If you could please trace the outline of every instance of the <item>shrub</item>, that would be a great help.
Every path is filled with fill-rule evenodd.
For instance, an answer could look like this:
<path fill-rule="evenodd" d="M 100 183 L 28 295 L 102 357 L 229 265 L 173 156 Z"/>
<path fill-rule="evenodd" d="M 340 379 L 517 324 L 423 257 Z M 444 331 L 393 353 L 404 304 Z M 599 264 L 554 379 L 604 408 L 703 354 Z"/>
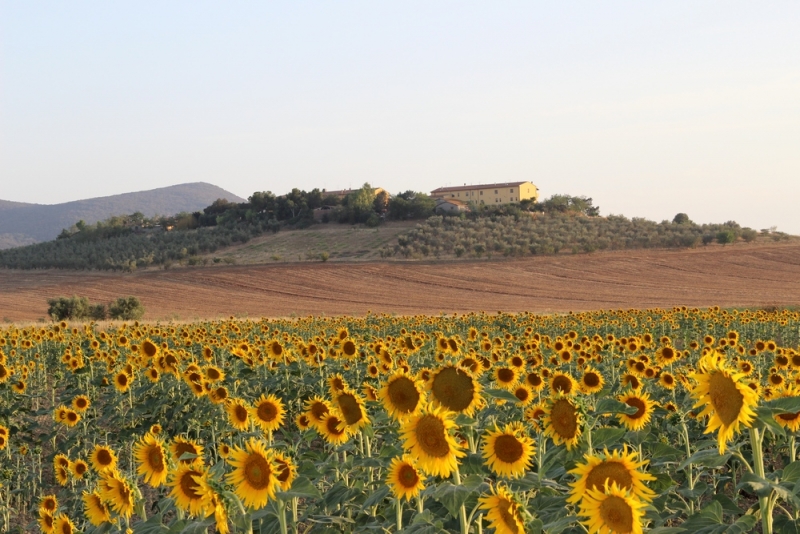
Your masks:
<path fill-rule="evenodd" d="M 145 309 L 137 297 L 129 296 L 129 297 L 120 297 L 109 306 L 109 315 L 111 319 L 120 320 L 138 320 L 143 316 Z"/>
<path fill-rule="evenodd" d="M 327 262 L 330 256 L 328 252 L 326 251 L 324 251 L 320 253 L 319 257 L 322 262 Z"/>
<path fill-rule="evenodd" d="M 741 232 L 741 236 L 744 241 L 749 243 L 753 241 L 757 238 L 758 234 L 755 230 L 748 228 L 744 228 Z"/>
<path fill-rule="evenodd" d="M 736 240 L 736 233 L 732 230 L 721 230 L 716 235 L 716 239 L 718 243 L 724 245 L 732 243 Z"/>
<path fill-rule="evenodd" d="M 48 300 L 48 314 L 54 321 L 69 320 L 77 320 L 84 319 L 89 316 L 90 305 L 87 297 L 60 297 Z"/>

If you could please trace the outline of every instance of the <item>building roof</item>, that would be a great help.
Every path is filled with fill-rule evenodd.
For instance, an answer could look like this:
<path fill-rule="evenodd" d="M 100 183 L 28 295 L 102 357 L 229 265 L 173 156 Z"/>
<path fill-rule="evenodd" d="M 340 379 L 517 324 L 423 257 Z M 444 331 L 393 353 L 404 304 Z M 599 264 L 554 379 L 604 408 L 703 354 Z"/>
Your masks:
<path fill-rule="evenodd" d="M 501 188 L 519 186 L 526 183 L 531 183 L 528 181 L 520 181 L 518 182 L 497 183 L 491 184 L 483 184 L 448 187 L 441 187 L 432 191 L 431 194 L 453 192 L 480 189 Z"/>
<path fill-rule="evenodd" d="M 442 204 L 448 203 L 453 205 L 458 206 L 468 207 L 468 204 L 458 199 L 450 198 L 447 198 L 443 199 L 438 199 L 436 205 L 438 206 Z"/>

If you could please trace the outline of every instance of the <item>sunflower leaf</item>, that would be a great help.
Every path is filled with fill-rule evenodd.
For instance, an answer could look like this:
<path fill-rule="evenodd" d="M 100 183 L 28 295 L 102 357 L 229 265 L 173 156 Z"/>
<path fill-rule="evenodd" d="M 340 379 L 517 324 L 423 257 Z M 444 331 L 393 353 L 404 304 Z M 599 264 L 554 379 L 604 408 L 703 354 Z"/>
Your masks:
<path fill-rule="evenodd" d="M 697 451 L 689 458 L 685 460 L 679 465 L 678 470 L 683 470 L 690 464 L 714 468 L 725 465 L 731 456 L 731 453 L 727 452 L 723 455 L 719 455 L 718 449 L 714 448 Z"/>
<path fill-rule="evenodd" d="M 635 414 L 638 410 L 636 407 L 632 406 L 613 398 L 602 398 L 597 404 L 595 411 L 596 414 L 625 414 L 630 415 Z"/>
<path fill-rule="evenodd" d="M 389 493 L 389 487 L 385 485 L 379 488 L 372 493 L 364 502 L 362 506 L 362 510 L 366 510 L 373 506 L 378 504 L 382 502 L 386 497 Z"/>
<path fill-rule="evenodd" d="M 618 428 L 604 427 L 592 431 L 592 443 L 594 448 L 600 448 L 618 442 L 627 431 L 623 428 Z"/>
<path fill-rule="evenodd" d="M 784 482 L 796 483 L 800 478 L 800 461 L 796 461 L 791 463 L 784 467 L 781 479 Z"/>
<path fill-rule="evenodd" d="M 519 401 L 519 400 L 514 394 L 509 391 L 501 389 L 486 389 L 485 393 L 495 398 L 515 403 Z"/>
<path fill-rule="evenodd" d="M 796 413 L 800 412 L 800 396 L 796 396 L 792 397 L 787 397 L 771 400 L 764 403 L 763 406 L 764 406 L 780 413 Z"/>
<path fill-rule="evenodd" d="M 315 485 L 306 477 L 300 476 L 293 482 L 289 491 L 279 493 L 280 499 L 289 500 L 294 497 L 303 498 L 320 498 L 321 496 L 319 491 Z"/>

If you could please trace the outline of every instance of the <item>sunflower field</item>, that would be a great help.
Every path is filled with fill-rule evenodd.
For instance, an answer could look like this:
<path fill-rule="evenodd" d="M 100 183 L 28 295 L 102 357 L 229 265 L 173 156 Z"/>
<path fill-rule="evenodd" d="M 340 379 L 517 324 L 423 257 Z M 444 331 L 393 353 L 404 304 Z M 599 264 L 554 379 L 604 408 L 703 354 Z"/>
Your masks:
<path fill-rule="evenodd" d="M 542 315 L 506 313 L 400 317 L 370 314 L 357 317 L 207 321 L 192 323 L 66 324 L 0 327 L 0 532 L 269 533 L 386 532 L 423 533 L 689 533 L 800 532 L 800 470 L 796 439 L 800 424 L 800 312 L 788 309 L 742 310 L 673 308 Z"/>

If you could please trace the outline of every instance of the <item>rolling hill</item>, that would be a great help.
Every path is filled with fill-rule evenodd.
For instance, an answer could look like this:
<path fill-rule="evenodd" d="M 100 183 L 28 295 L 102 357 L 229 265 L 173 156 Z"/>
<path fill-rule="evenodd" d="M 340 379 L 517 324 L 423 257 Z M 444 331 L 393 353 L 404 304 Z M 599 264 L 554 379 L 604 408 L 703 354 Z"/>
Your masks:
<path fill-rule="evenodd" d="M 199 182 L 178 185 L 144 191 L 87 199 L 52 205 L 32 204 L 0 200 L 0 250 L 55 239 L 62 229 L 70 227 L 80 220 L 90 224 L 106 219 L 112 216 L 140 212 L 149 217 L 157 215 L 171 215 L 182 212 L 191 212 L 203 209 L 217 199 L 222 198 L 236 202 L 243 202 L 241 198 L 223 189 L 208 183 Z"/>

